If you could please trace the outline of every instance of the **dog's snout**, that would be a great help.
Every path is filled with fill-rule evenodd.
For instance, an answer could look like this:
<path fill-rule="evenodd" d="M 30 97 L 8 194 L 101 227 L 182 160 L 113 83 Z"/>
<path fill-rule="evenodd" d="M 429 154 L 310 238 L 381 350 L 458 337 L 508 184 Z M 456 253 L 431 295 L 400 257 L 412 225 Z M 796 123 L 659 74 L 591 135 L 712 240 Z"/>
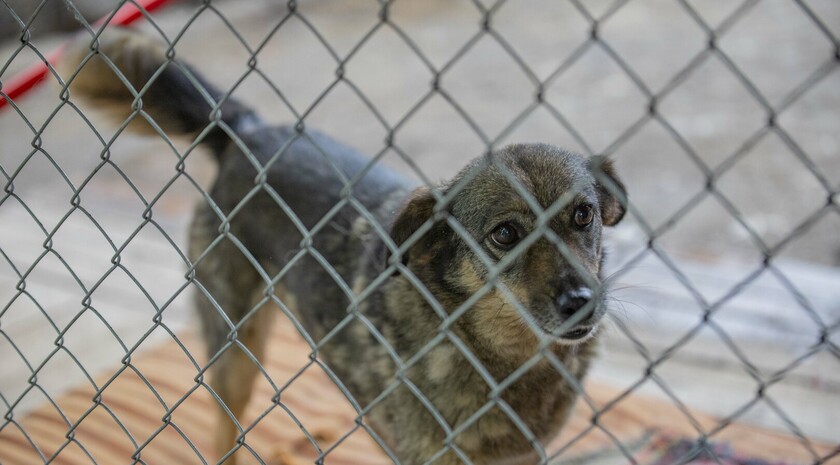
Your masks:
<path fill-rule="evenodd" d="M 562 293 L 556 298 L 556 308 L 562 318 L 570 318 L 589 303 L 592 298 L 592 291 L 588 288 L 582 287 L 580 288 Z M 580 319 L 585 321 L 585 317 Z"/>

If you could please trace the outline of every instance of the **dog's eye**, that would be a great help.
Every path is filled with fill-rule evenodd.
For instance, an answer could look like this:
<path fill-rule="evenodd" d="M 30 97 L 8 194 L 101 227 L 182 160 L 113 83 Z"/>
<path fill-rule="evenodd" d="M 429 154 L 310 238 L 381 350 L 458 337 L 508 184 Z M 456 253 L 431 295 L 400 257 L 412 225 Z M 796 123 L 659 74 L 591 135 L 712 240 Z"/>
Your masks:
<path fill-rule="evenodd" d="M 591 205 L 581 205 L 576 208 L 574 214 L 574 221 L 576 225 L 582 228 L 587 226 L 593 221 L 594 215 L 594 211 Z"/>
<path fill-rule="evenodd" d="M 509 223 L 503 223 L 494 229 L 490 237 L 495 244 L 503 248 L 510 248 L 520 239 L 518 231 L 514 226 Z"/>

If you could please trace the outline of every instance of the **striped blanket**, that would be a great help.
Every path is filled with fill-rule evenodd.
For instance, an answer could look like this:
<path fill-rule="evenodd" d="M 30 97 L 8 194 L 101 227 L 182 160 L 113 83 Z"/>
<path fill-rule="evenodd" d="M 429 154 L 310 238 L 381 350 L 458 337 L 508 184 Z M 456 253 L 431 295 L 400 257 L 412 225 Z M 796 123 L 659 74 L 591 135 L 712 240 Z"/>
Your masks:
<path fill-rule="evenodd" d="M 75 465 L 132 463 L 178 465 L 210 463 L 217 461 L 212 442 L 216 402 L 198 373 L 203 359 L 193 357 L 204 352 L 195 336 L 187 334 L 133 357 L 114 371 L 104 373 L 89 384 L 64 393 L 49 393 L 49 398 L 35 390 L 28 394 L 44 396 L 43 406 L 21 417 L 11 416 L 0 431 L 0 465 L 29 465 L 36 464 Z M 310 363 L 308 348 L 289 324 L 276 325 L 265 364 L 269 378 L 260 379 L 243 423 L 252 426 L 238 455 L 242 464 L 296 465 L 313 462 L 318 455 L 315 443 L 322 450 L 329 450 L 324 463 L 338 465 L 390 463 L 377 444 L 355 421 L 355 414 L 348 402 L 317 365 Z M 653 463 L 657 459 L 641 448 L 631 447 L 643 437 L 664 434 L 674 437 L 697 437 L 697 430 L 672 403 L 632 394 L 620 398 L 621 391 L 591 382 L 587 384 L 588 402 L 580 402 L 563 434 L 548 449 L 559 453 L 558 463 L 576 463 L 579 459 L 622 449 L 618 463 L 628 463 L 626 453 L 634 454 L 643 463 Z M 813 461 L 797 445 L 796 438 L 733 423 L 715 438 L 761 459 L 788 458 L 791 463 Z M 698 413 L 693 415 L 702 427 L 711 427 L 718 421 Z M 610 404 L 611 408 L 592 423 L 593 409 Z M 275 403 L 275 387 L 289 383 Z M 301 376 L 292 376 L 305 366 Z"/>

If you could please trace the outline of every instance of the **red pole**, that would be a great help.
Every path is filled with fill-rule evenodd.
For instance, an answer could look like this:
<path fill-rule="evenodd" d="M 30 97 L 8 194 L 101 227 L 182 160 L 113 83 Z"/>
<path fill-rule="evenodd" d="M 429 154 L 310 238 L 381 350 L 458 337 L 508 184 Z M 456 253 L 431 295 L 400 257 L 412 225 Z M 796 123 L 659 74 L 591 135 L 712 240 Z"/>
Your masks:
<path fill-rule="evenodd" d="M 40 84 L 50 71 L 48 65 L 54 65 L 61 56 L 64 46 L 45 55 L 46 61 L 36 62 L 7 80 L 0 80 L 0 89 L 8 98 L 13 100 Z M 135 0 L 137 5 L 133 3 L 126 3 L 112 16 L 108 14 L 95 22 L 93 26 L 100 27 L 106 23 L 123 26 L 132 23 L 144 16 L 140 8 L 150 13 L 165 4 L 170 0 Z M 0 95 L 0 111 L 8 104 L 7 99 Z"/>

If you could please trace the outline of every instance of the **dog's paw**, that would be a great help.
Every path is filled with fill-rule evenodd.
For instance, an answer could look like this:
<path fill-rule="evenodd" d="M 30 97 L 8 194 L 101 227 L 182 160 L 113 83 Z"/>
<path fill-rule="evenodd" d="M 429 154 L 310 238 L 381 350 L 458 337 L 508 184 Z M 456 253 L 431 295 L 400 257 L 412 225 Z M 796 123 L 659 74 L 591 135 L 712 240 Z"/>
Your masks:
<path fill-rule="evenodd" d="M 316 429 L 311 432 L 312 440 L 313 438 L 321 448 L 333 444 L 338 438 L 337 434 L 334 431 L 322 429 Z M 294 443 L 294 450 L 300 452 L 308 450 L 312 448 L 311 441 L 307 438 L 302 438 Z"/>
<path fill-rule="evenodd" d="M 310 463 L 317 459 L 318 455 L 309 438 L 303 437 L 287 445 L 278 446 L 271 454 L 267 463 L 269 465 L 302 465 Z M 311 436 L 317 443 L 322 448 L 335 442 L 339 438 L 335 432 L 328 430 L 319 429 L 312 431 Z"/>
<path fill-rule="evenodd" d="M 303 465 L 308 462 L 299 457 L 294 453 L 288 450 L 279 449 L 274 451 L 273 451 L 266 462 L 267 465 Z"/>

